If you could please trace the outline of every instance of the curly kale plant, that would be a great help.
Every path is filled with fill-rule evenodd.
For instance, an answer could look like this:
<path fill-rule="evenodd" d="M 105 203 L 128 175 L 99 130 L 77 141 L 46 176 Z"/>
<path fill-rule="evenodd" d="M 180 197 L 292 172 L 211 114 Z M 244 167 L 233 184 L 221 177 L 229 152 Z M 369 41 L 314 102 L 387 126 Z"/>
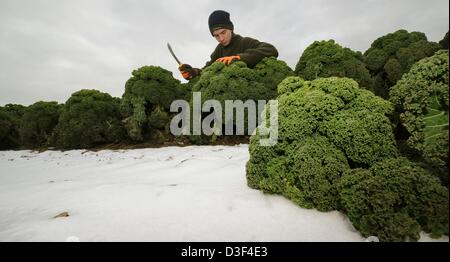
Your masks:
<path fill-rule="evenodd" d="M 286 63 L 271 57 L 272 58 L 265 58 L 252 69 L 248 68 L 244 62 L 235 62 L 228 66 L 220 62 L 216 62 L 203 70 L 200 78 L 193 87 L 192 91 L 197 92 L 202 92 L 202 100 L 214 99 L 222 102 L 226 100 L 240 100 L 245 101 L 248 99 L 255 100 L 269 100 L 275 98 L 277 94 L 277 85 L 285 78 L 294 74 L 292 70 L 288 67 Z"/>
<path fill-rule="evenodd" d="M 200 78 L 193 88 L 193 92 L 201 92 L 202 101 L 213 99 L 217 100 L 222 103 L 226 100 L 240 100 L 245 101 L 248 99 L 256 100 L 274 98 L 276 95 L 276 88 L 270 88 L 266 85 L 263 84 L 262 72 L 261 75 L 253 69 L 248 68 L 244 62 L 235 62 L 228 66 L 220 62 L 216 62 L 203 70 Z"/>
<path fill-rule="evenodd" d="M 120 102 L 118 98 L 112 98 L 109 94 L 100 92 L 96 90 L 81 90 L 72 94 L 65 104 L 61 113 L 58 124 L 55 128 L 50 142 L 58 147 L 67 149 L 88 148 L 102 143 L 119 142 L 125 137 L 125 131 L 121 122 L 119 107 Z"/>
<path fill-rule="evenodd" d="M 400 123 L 405 127 L 409 134 L 407 141 L 408 145 L 422 154 L 426 161 L 434 166 L 441 168 L 446 175 L 443 182 L 448 184 L 448 165 L 449 117 L 449 54 L 448 50 L 442 50 L 437 52 L 434 56 L 421 60 L 414 65 L 391 90 L 390 95 L 390 100 L 396 105 L 397 109 L 400 113 Z"/>
<path fill-rule="evenodd" d="M 449 197 L 448 190 L 440 184 L 439 180 L 417 165 L 404 158 L 393 158 L 384 160 L 374 165 L 369 169 L 359 169 L 347 170 L 342 177 L 338 184 L 338 189 L 343 207 L 353 224 L 365 237 L 376 236 L 382 241 L 418 241 L 420 231 L 430 232 L 434 238 L 448 233 Z"/>
<path fill-rule="evenodd" d="M 296 66 L 295 71 L 297 75 L 307 80 L 313 80 L 320 77 L 329 77 L 333 76 L 340 77 L 346 77 L 351 78 L 357 81 L 361 87 L 370 89 L 373 85 L 371 76 L 363 61 L 363 55 L 359 52 L 355 52 L 348 48 L 343 48 L 333 40 L 327 41 L 316 41 L 305 49 Z"/>
<path fill-rule="evenodd" d="M 165 69 L 155 66 L 145 66 L 131 72 L 133 76 L 126 82 L 125 88 L 125 92 L 122 97 L 121 111 L 125 119 L 125 125 L 129 136 L 132 140 L 141 141 L 153 131 L 160 130 L 164 130 L 169 123 L 169 110 L 171 102 L 178 99 L 184 99 L 187 92 L 180 88 L 180 81 L 173 78 L 172 73 Z"/>
<path fill-rule="evenodd" d="M 281 194 L 294 201 L 303 207 L 330 210 L 338 209 L 339 205 L 336 183 L 346 170 L 357 167 L 368 167 L 387 157 L 395 157 L 397 153 L 391 125 L 387 116 L 393 112 L 392 104 L 376 96 L 368 90 L 361 89 L 353 79 L 335 77 L 318 79 L 311 81 L 306 81 L 298 77 L 288 77 L 278 85 L 278 142 L 273 148 L 260 145 L 261 136 L 258 132 L 250 138 L 250 159 L 247 164 L 247 182 L 250 187 L 263 190 L 267 192 Z"/>
<path fill-rule="evenodd" d="M 201 102 L 212 99 L 218 101 L 221 105 L 223 111 L 226 108 L 225 103 L 226 100 L 234 101 L 238 100 L 245 103 L 249 100 L 254 103 L 256 109 L 258 105 L 258 100 L 262 100 L 267 101 L 276 97 L 277 93 L 277 86 L 285 77 L 295 75 L 290 67 L 284 62 L 271 57 L 265 58 L 252 69 L 247 67 L 244 62 L 237 61 L 228 66 L 220 62 L 216 62 L 203 70 L 201 76 L 194 85 L 192 89 L 193 92 L 201 92 Z M 231 123 L 229 119 L 222 118 L 222 124 Z M 198 138 L 190 137 L 192 141 L 197 143 Z M 248 126 L 244 126 L 246 134 L 249 131 Z M 236 119 L 233 119 L 232 125 L 236 125 Z M 243 117 L 247 120 L 247 114 Z M 208 140 L 205 136 L 202 140 Z"/>
<path fill-rule="evenodd" d="M 366 65 L 374 79 L 374 90 L 376 94 L 384 98 L 387 98 L 391 87 L 401 78 L 404 73 L 408 72 L 412 65 L 416 62 L 424 58 L 432 55 L 441 48 L 439 44 L 427 41 L 425 34 L 420 32 L 412 32 L 410 33 L 405 30 L 400 30 L 386 35 L 379 38 L 374 41 L 369 49 L 364 53 L 364 57 Z"/>
<path fill-rule="evenodd" d="M 263 83 L 269 88 L 273 90 L 276 90 L 278 84 L 284 79 L 289 76 L 294 76 L 295 74 L 293 70 L 283 61 L 277 59 L 273 57 L 268 57 L 270 58 L 265 58 L 255 66 L 253 70 L 262 78 L 261 81 Z"/>

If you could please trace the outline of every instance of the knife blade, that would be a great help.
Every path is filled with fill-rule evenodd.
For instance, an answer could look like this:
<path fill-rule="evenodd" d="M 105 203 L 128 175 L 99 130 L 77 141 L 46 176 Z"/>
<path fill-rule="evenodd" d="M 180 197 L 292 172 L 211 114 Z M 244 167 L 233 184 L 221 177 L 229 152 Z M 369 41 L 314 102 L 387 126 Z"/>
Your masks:
<path fill-rule="evenodd" d="M 169 43 L 167 43 L 167 46 L 171 54 L 174 58 L 178 64 L 179 65 L 181 65 L 182 64 L 176 56 L 173 51 Z"/>

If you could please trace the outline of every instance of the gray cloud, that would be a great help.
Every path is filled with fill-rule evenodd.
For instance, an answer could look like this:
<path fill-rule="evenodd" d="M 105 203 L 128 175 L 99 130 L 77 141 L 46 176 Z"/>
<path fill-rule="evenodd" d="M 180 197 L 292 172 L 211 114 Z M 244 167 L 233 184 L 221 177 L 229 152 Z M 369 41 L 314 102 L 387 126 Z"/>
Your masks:
<path fill-rule="evenodd" d="M 240 0 L 202 1 L 150 1 L 138 0 L 54 1 L 46 0 L 26 1 L 1 0 L 0 5 L 0 104 L 17 103 L 28 105 L 40 100 L 64 102 L 72 93 L 83 88 L 96 89 L 120 97 L 124 90 L 124 85 L 133 70 L 145 65 L 157 65 L 172 71 L 175 77 L 184 82 L 178 72 L 176 63 L 167 51 L 166 43 L 170 42 L 176 53 L 182 61 L 197 67 L 202 67 L 217 44 L 209 33 L 207 25 L 208 16 L 213 10 L 220 9 L 229 11 L 237 33 L 274 44 L 280 52 L 279 58 L 285 61 L 293 68 L 305 48 L 315 40 L 335 39 L 341 45 L 364 52 L 377 37 L 401 29 L 424 32 L 432 42 L 441 40 L 449 27 L 449 2 L 445 0 L 342 0 L 338 1 L 326 0 L 245 1 Z"/>

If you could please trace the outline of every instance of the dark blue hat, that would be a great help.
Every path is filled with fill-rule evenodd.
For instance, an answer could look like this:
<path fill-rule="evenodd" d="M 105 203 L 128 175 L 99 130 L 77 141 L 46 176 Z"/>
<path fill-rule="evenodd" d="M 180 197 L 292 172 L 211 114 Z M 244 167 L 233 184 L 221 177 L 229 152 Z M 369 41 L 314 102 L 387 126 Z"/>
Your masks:
<path fill-rule="evenodd" d="M 212 12 L 208 20 L 209 27 L 211 34 L 216 30 L 219 29 L 223 28 L 233 30 L 234 28 L 233 24 L 230 20 L 230 15 L 228 12 L 221 10 L 217 10 L 213 12 Z"/>

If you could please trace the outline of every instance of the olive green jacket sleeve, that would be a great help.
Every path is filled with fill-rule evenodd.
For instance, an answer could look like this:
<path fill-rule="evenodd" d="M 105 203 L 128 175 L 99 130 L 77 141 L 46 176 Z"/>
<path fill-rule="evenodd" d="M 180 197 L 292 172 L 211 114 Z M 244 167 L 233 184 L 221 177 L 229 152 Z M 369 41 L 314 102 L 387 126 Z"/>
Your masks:
<path fill-rule="evenodd" d="M 214 51 L 211 55 L 211 60 L 206 63 L 205 67 L 209 66 L 219 58 L 227 56 L 238 55 L 241 57 L 241 61 L 245 62 L 249 67 L 253 67 L 260 62 L 263 58 L 268 57 L 278 57 L 278 52 L 276 48 L 272 45 L 268 43 L 258 41 L 258 40 L 248 37 L 242 37 L 239 35 L 234 35 L 231 42 L 229 46 L 225 47 L 218 45 Z"/>
<path fill-rule="evenodd" d="M 246 63 L 249 67 L 253 68 L 257 64 L 265 57 L 278 57 L 278 52 L 276 48 L 272 45 L 268 43 L 262 42 L 252 38 L 245 37 L 242 42 L 245 47 L 245 51 L 238 53 L 242 61 Z"/>

